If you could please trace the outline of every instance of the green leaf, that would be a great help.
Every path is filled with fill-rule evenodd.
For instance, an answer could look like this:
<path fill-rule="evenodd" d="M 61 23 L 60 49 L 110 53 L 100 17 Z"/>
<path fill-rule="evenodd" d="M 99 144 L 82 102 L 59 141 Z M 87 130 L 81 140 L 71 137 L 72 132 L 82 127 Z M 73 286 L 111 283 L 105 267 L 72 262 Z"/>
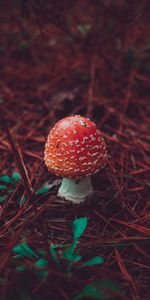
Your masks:
<path fill-rule="evenodd" d="M 47 267 L 48 265 L 48 261 L 44 258 L 40 257 L 42 258 L 39 258 L 35 263 L 35 265 L 38 269 L 39 267 L 38 273 L 38 277 L 43 280 L 44 279 L 48 276 L 48 271 L 46 270 L 41 270 L 41 268 L 43 269 Z"/>
<path fill-rule="evenodd" d="M 89 80 L 89 75 L 85 73 L 84 72 L 81 76 L 81 80 L 85 82 L 88 82 Z"/>
<path fill-rule="evenodd" d="M 69 247 L 64 251 L 62 256 L 67 260 L 75 262 L 76 261 L 80 261 L 82 257 L 82 256 L 79 255 L 74 252 L 76 245 L 76 243 L 75 243 Z"/>
<path fill-rule="evenodd" d="M 135 60 L 135 53 L 134 49 L 130 48 L 129 48 L 127 53 L 125 57 L 125 62 L 128 66 L 129 67 L 133 66 L 133 64 Z"/>
<path fill-rule="evenodd" d="M 48 261 L 46 259 L 42 258 L 38 259 L 35 263 L 36 266 L 40 268 L 46 268 L 48 265 Z"/>
<path fill-rule="evenodd" d="M 78 241 L 77 240 L 63 252 L 62 257 L 67 260 L 69 261 L 67 268 L 67 272 L 68 274 L 71 270 L 74 263 L 75 262 L 80 261 L 82 257 L 76 253 L 74 251 L 76 247 Z"/>
<path fill-rule="evenodd" d="M 143 49 L 146 50 L 150 50 L 150 44 L 146 44 L 148 45 L 145 45 Z"/>
<path fill-rule="evenodd" d="M 4 175 L 0 176 L 0 181 L 7 183 L 10 183 L 11 181 L 11 177 L 7 175 Z"/>
<path fill-rule="evenodd" d="M 18 255 L 14 258 L 21 258 L 26 257 L 34 259 L 32 258 L 38 258 L 38 256 L 25 242 L 21 243 L 23 244 L 17 245 L 12 249 L 13 253 L 17 253 Z"/>
<path fill-rule="evenodd" d="M 39 250 L 38 253 L 40 256 L 46 256 L 47 252 L 44 250 Z"/>
<path fill-rule="evenodd" d="M 21 265 L 17 267 L 16 268 L 17 271 L 21 271 L 22 272 L 26 270 L 26 266 L 22 265 Z"/>
<path fill-rule="evenodd" d="M 7 195 L 3 195 L 5 196 L 0 196 L 0 203 L 4 202 L 7 197 Z"/>
<path fill-rule="evenodd" d="M 47 186 L 43 186 L 43 187 L 37 190 L 36 193 L 37 194 L 43 194 L 49 191 L 49 187 Z"/>
<path fill-rule="evenodd" d="M 0 185 L 0 189 L 6 189 L 8 187 L 5 185 Z"/>
<path fill-rule="evenodd" d="M 88 217 L 84 217 L 76 219 L 73 223 L 73 229 L 74 241 L 78 240 L 84 232 L 87 226 L 88 219 L 86 218 Z"/>
<path fill-rule="evenodd" d="M 91 298 L 103 300 L 111 299 L 113 298 L 114 300 L 114 293 L 120 294 L 120 288 L 115 282 L 108 280 L 103 279 L 101 280 L 97 280 L 90 284 L 85 286 L 81 292 L 76 296 L 73 299 L 73 300 L 77 300 L 85 297 L 89 297 Z M 112 293 L 113 295 L 111 295 Z"/>
<path fill-rule="evenodd" d="M 5 102 L 4 99 L 0 98 L 0 104 L 3 104 Z M 1 48 L 0 46 L 0 50 L 1 52 Z"/>
<path fill-rule="evenodd" d="M 100 265 L 104 263 L 104 259 L 102 257 L 98 256 L 95 257 L 82 264 L 81 267 L 87 267 L 95 265 Z"/>
<path fill-rule="evenodd" d="M 38 272 L 38 277 L 41 279 L 43 279 L 47 277 L 48 275 L 48 271 L 46 270 L 41 270 L 40 268 L 46 268 L 48 265 L 48 261 L 46 259 L 42 258 L 38 259 L 35 263 L 35 266 L 39 268 Z"/>
<path fill-rule="evenodd" d="M 12 177 L 12 183 L 14 183 L 14 184 L 19 180 L 21 179 L 20 174 L 17 172 L 13 172 Z"/>
<path fill-rule="evenodd" d="M 48 276 L 48 271 L 46 270 L 39 270 L 38 273 L 38 277 L 43 280 L 44 279 Z"/>
<path fill-rule="evenodd" d="M 58 268 L 60 267 L 59 260 L 57 253 L 55 250 L 56 247 L 58 247 L 54 245 L 50 245 L 50 252 L 52 257 Z"/>
<path fill-rule="evenodd" d="M 115 243 L 117 244 L 113 243 L 111 244 L 106 244 L 103 246 L 108 247 L 119 247 L 130 246 L 133 244 L 129 243 L 117 243 L 119 244 Z"/>
<path fill-rule="evenodd" d="M 92 24 L 88 24 L 86 23 L 84 24 L 80 24 L 77 26 L 78 30 L 82 33 L 81 34 L 85 36 L 91 29 L 92 28 Z"/>
<path fill-rule="evenodd" d="M 14 190 L 13 189 L 9 189 L 8 192 L 8 193 L 12 193 Z"/>
<path fill-rule="evenodd" d="M 20 42 L 20 47 L 21 49 L 25 49 L 28 48 L 28 43 L 24 42 L 22 42 L 21 44 Z"/>

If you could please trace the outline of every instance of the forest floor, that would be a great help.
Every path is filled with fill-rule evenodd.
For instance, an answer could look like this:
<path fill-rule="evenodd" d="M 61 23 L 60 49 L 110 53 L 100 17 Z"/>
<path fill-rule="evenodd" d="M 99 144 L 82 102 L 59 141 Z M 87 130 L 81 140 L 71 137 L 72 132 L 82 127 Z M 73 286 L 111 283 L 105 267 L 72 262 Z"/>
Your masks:
<path fill-rule="evenodd" d="M 150 111 L 148 107 L 150 87 L 150 34 L 148 1 L 125 1 L 121 0 L 93 1 L 89 0 L 79 1 L 48 1 L 0 1 L 0 271 L 0 300 L 27 300 L 54 299 L 75 300 L 79 299 L 150 300 L 149 282 L 150 276 L 150 211 L 149 192 L 150 182 L 148 176 L 150 169 Z M 46 170 L 43 159 L 44 146 L 49 131 L 58 119 L 75 114 L 87 116 L 95 122 L 104 135 L 109 155 L 109 162 L 105 169 L 94 175 L 92 179 L 95 192 L 93 199 L 80 205 L 74 205 L 60 199 L 56 194 L 61 180 Z M 80 234 L 75 252 L 70 247 L 73 243 L 73 234 Z M 82 264 L 95 257 L 88 266 Z"/>

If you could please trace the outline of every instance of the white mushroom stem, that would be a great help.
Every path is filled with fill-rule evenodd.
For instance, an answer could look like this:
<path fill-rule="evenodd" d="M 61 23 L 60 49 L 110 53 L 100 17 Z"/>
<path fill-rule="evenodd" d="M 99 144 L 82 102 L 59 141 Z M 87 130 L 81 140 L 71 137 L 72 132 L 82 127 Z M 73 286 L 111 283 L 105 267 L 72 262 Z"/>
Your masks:
<path fill-rule="evenodd" d="M 91 195 L 93 192 L 92 183 L 91 185 L 91 180 L 90 175 L 89 177 L 85 177 L 81 179 L 75 179 L 67 178 L 63 178 L 61 185 L 58 191 L 58 196 L 63 197 L 67 200 L 68 200 L 75 203 L 79 203 L 84 201 L 86 197 Z"/>

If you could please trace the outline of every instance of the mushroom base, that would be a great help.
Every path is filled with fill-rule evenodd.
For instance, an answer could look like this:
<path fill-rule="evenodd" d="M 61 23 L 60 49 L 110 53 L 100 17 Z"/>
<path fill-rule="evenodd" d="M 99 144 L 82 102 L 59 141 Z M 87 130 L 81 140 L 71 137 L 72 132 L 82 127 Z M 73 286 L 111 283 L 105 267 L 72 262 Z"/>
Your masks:
<path fill-rule="evenodd" d="M 83 202 L 87 196 L 90 196 L 93 192 L 93 188 L 91 182 L 91 178 L 89 177 L 85 177 L 81 179 L 77 179 L 63 178 L 61 185 L 58 191 L 58 196 L 63 197 L 67 200 L 77 204 Z"/>

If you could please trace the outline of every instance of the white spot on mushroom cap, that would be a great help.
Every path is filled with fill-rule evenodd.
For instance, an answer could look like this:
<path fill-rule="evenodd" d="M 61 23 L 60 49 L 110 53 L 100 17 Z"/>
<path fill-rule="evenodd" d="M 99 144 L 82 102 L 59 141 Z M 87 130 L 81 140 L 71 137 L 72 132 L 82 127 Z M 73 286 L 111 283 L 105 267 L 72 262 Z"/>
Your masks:
<path fill-rule="evenodd" d="M 88 157 L 89 156 L 92 156 L 91 152 L 87 152 Z"/>
<path fill-rule="evenodd" d="M 77 145 L 79 142 L 79 140 L 77 139 L 73 142 Z"/>
<path fill-rule="evenodd" d="M 66 147 L 68 147 L 67 143 L 63 142 L 62 145 Z"/>
<path fill-rule="evenodd" d="M 73 130 L 73 133 L 76 134 L 77 134 L 77 132 L 74 128 Z"/>
<path fill-rule="evenodd" d="M 56 154 L 57 157 L 59 157 L 63 155 L 59 152 L 57 153 Z"/>
<path fill-rule="evenodd" d="M 83 166 L 87 166 L 87 162 L 86 162 L 81 165 Z"/>
<path fill-rule="evenodd" d="M 70 168 L 67 168 L 66 171 L 72 171 L 73 170 L 71 166 Z"/>
<path fill-rule="evenodd" d="M 69 152 L 72 153 L 76 152 L 76 150 L 74 149 L 70 149 Z"/>
<path fill-rule="evenodd" d="M 99 172 L 100 168 L 99 168 L 93 171 L 95 172 L 92 173 L 96 173 Z"/>
<path fill-rule="evenodd" d="M 101 133 L 99 129 L 97 129 L 96 132 L 98 135 L 101 135 Z"/>
<path fill-rule="evenodd" d="M 96 160 L 91 163 L 94 165 L 96 165 L 99 159 L 98 157 Z"/>
<path fill-rule="evenodd" d="M 93 165 L 93 162 L 88 162 L 87 165 Z"/>
<path fill-rule="evenodd" d="M 91 148 L 96 149 L 100 148 L 100 145 L 96 145 Z"/>
<path fill-rule="evenodd" d="M 80 170 L 81 169 L 78 168 L 74 169 L 74 172 L 79 172 Z"/>
<path fill-rule="evenodd" d="M 101 153 L 99 153 L 99 157 L 102 158 L 105 156 Z"/>
<path fill-rule="evenodd" d="M 66 153 L 65 153 L 67 156 L 70 155 L 70 151 L 66 151 Z"/>
<path fill-rule="evenodd" d="M 69 145 L 72 146 L 73 146 L 73 141 L 69 141 Z"/>
<path fill-rule="evenodd" d="M 83 157 L 79 157 L 79 161 L 85 160 L 86 158 L 84 155 Z"/>
<path fill-rule="evenodd" d="M 86 126 L 86 123 L 82 120 L 80 120 L 80 124 L 83 126 Z"/>
<path fill-rule="evenodd" d="M 92 153 L 91 156 L 93 157 L 98 155 L 100 153 L 98 152 L 94 152 L 96 153 Z"/>

